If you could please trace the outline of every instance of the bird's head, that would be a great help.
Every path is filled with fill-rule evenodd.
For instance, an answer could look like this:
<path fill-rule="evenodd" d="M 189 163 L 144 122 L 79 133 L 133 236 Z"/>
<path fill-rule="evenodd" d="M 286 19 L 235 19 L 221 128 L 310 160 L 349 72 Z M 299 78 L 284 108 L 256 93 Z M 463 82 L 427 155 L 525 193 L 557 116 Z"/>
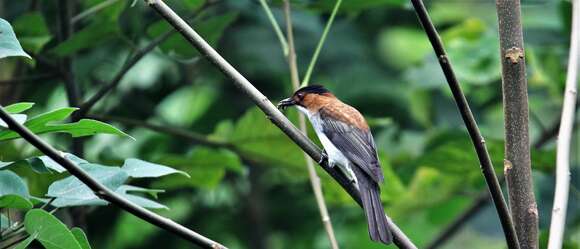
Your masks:
<path fill-rule="evenodd" d="M 282 100 L 277 105 L 278 109 L 285 109 L 286 107 L 295 106 L 302 107 L 306 109 L 310 109 L 322 103 L 324 99 L 335 98 L 333 94 L 321 85 L 309 85 L 311 86 L 306 86 L 299 89 L 290 97 Z"/>

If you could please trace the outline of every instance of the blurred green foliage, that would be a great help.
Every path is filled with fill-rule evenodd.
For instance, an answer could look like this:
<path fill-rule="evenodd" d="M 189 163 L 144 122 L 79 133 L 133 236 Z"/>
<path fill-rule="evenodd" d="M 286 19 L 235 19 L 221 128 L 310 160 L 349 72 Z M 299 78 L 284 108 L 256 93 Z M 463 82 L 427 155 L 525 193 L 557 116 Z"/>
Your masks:
<path fill-rule="evenodd" d="M 157 198 L 155 203 L 170 208 L 156 211 L 232 248 L 329 248 L 310 186 L 302 152 L 254 106 L 249 99 L 176 33 L 148 54 L 127 73 L 117 88 L 100 101 L 90 113 L 99 116 L 121 117 L 132 120 L 115 119 L 110 123 L 136 139 L 132 140 L 121 136 L 97 135 L 85 139 L 85 160 L 103 165 L 122 165 L 126 158 L 138 158 L 171 167 L 190 176 L 174 174 L 155 179 L 128 177 L 121 167 L 100 166 L 124 176 L 114 184 L 122 194 Z M 382 193 L 386 211 L 421 249 L 464 210 L 485 187 L 476 157 L 431 47 L 407 0 L 345 0 L 323 48 L 311 82 L 323 84 L 344 101 L 358 108 L 369 120 L 377 145 L 386 180 Z M 75 0 L 73 16 L 83 13 L 75 22 L 73 36 L 60 43 L 57 1 L 0 1 L 0 16 L 10 23 L 23 48 L 35 61 L 11 58 L 0 61 L 0 103 L 6 105 L 25 101 L 37 103 L 22 120 L 57 112 L 60 116 L 48 120 L 64 121 L 75 109 L 68 106 L 62 78 L 58 72 L 60 58 L 70 56 L 73 60 L 73 74 L 85 100 L 114 78 L 129 57 L 172 28 L 141 1 L 110 1 L 103 9 L 96 9 L 103 0 Z M 492 2 L 435 0 L 426 2 L 433 20 L 441 34 L 449 56 L 485 138 L 498 176 L 503 174 L 503 122 L 498 40 L 495 6 Z M 267 18 L 257 1 L 222 0 L 205 7 L 203 0 L 167 0 L 168 4 L 182 16 L 252 83 L 274 102 L 291 94 L 290 75 L 282 50 Z M 523 0 L 523 16 L 529 88 L 531 144 L 536 142 L 559 118 L 569 42 L 570 2 L 563 0 Z M 84 209 L 80 220 L 76 209 L 64 208 L 54 213 L 69 226 L 85 226 L 92 248 L 188 248 L 189 244 L 111 206 Z M 363 213 L 340 187 L 324 172 L 319 170 L 325 196 L 341 248 L 382 248 L 368 239 Z M 292 0 L 294 25 L 299 73 L 304 74 L 334 1 Z M 52 182 L 64 179 L 56 174 L 39 174 L 43 165 L 51 170 L 34 149 L 19 139 L 0 141 L 0 161 L 15 162 L 9 169 L 23 179 L 21 186 L 32 196 L 43 196 Z M 487 206 L 443 248 L 504 248 L 503 238 L 494 209 Z M 555 149 L 552 141 L 532 151 L 532 163 L 542 231 L 547 232 L 553 196 Z M 574 153 L 566 248 L 577 248 L 580 243 L 580 186 L 578 153 Z M 69 151 L 70 135 L 50 133 L 42 136 L 58 149 Z M 269 2 L 279 23 L 285 28 L 280 0 Z M 1 203 L 11 198 L 21 207 L 31 208 L 16 197 L 21 189 L 12 191 Z M 80 233 L 74 228 L 68 232 L 82 248 L 86 248 Z M 19 115 L 31 106 L 22 103 L 11 112 Z M 297 121 L 297 112 L 291 110 L 286 113 L 293 122 Z M 171 129 L 148 129 L 145 123 Z M 573 151 L 580 152 L 576 135 Z M 4 212 L 0 217 L 4 228 L 6 217 Z M 201 7 L 200 15 L 192 16 Z M 317 141 L 311 129 L 309 135 Z"/>

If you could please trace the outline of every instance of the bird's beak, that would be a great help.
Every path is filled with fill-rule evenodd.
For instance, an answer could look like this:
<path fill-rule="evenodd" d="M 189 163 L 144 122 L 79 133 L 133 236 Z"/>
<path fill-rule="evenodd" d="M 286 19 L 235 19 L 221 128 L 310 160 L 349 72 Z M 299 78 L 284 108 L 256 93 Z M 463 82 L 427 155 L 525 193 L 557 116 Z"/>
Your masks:
<path fill-rule="evenodd" d="M 284 110 L 286 107 L 295 105 L 297 103 L 291 98 L 287 98 L 280 101 L 277 106 L 278 109 Z"/>

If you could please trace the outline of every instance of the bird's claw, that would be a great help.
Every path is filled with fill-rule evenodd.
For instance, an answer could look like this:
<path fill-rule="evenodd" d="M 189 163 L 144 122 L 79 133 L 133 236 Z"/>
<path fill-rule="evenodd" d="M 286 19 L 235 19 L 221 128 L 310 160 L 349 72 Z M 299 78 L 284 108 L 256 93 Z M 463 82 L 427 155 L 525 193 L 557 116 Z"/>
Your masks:
<path fill-rule="evenodd" d="M 318 164 L 321 164 L 328 161 L 328 156 L 325 150 L 323 150 L 321 154 L 321 157 L 319 161 L 318 160 Z"/>

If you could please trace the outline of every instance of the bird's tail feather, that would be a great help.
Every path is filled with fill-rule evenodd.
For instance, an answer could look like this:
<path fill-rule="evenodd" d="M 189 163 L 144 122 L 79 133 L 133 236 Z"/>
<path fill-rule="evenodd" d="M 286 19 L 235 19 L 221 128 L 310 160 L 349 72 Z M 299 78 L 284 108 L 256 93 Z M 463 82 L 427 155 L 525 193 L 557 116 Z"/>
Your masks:
<path fill-rule="evenodd" d="M 380 198 L 380 191 L 378 185 L 369 179 L 363 180 L 359 179 L 359 187 L 364 208 L 368 223 L 368 229 L 371 240 L 387 244 L 392 243 L 393 239 L 383 207 Z"/>

